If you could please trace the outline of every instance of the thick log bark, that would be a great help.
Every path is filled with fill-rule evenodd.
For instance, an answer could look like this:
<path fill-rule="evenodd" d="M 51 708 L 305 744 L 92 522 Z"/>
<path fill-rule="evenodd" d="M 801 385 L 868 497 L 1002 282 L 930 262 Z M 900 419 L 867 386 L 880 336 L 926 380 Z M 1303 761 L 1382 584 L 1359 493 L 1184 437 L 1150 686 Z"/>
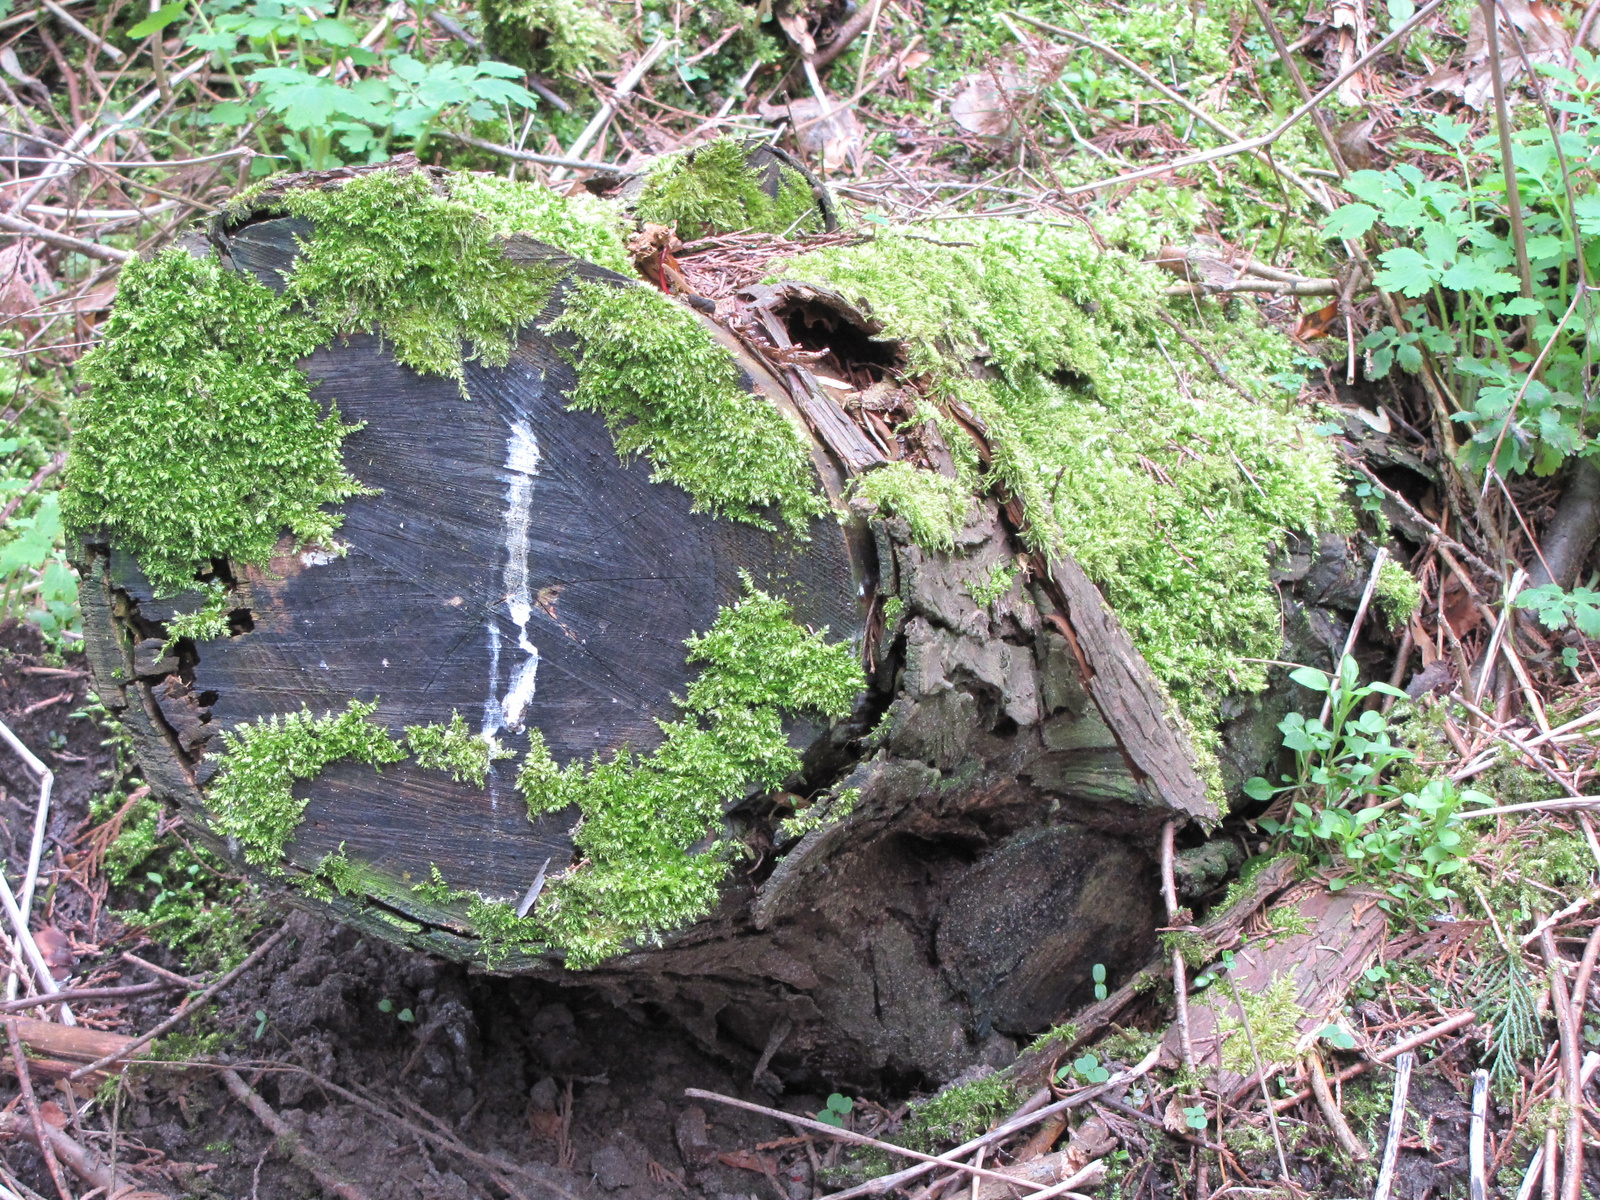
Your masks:
<path fill-rule="evenodd" d="M 806 763 L 791 789 L 859 788 L 853 813 L 776 853 L 770 797 L 753 796 L 728 815 L 754 855 L 732 871 L 713 914 L 574 977 L 550 957 L 523 955 L 499 966 L 574 980 L 671 1013 L 710 1045 L 742 1047 L 786 1073 L 815 1071 L 837 1080 L 946 1079 L 978 1060 L 1008 1060 L 1016 1043 L 1089 996 L 1091 965 L 1105 963 L 1113 980 L 1149 958 L 1162 913 L 1153 837 L 1167 819 L 1214 819 L 1189 747 L 1140 655 L 1075 562 L 1046 563 L 1019 544 L 1020 506 L 978 501 L 950 555 L 920 549 L 903 523 L 844 502 L 847 477 L 882 460 L 879 435 L 796 369 L 759 360 L 723 327 L 705 322 L 738 359 L 751 388 L 808 431 L 818 485 L 843 519 L 817 518 L 806 540 L 692 512 L 686 493 L 653 479 L 647 461 L 619 462 L 602 417 L 566 407 L 574 370 L 538 325 L 560 307 L 560 292 L 544 314 L 531 314 L 506 368 L 467 363 L 464 387 L 399 366 L 378 339 L 360 334 L 324 347 L 302 363 L 316 390 L 362 427 L 343 446 L 349 470 L 379 492 L 344 504 L 344 557 L 296 549 L 286 536 L 268 567 L 225 565 L 244 600 L 227 636 L 163 652 L 165 618 L 198 605 L 198 593 L 158 600 L 135 560 L 112 544 L 81 547 L 86 637 L 100 695 L 126 720 L 151 786 L 181 804 L 202 837 L 222 732 L 275 713 L 339 709 L 352 697 L 381 701 L 374 720 L 390 729 L 504 709 L 518 669 L 536 658 L 536 684 L 520 714 L 560 762 L 656 746 L 692 676 L 682 644 L 742 594 L 741 572 L 792 602 L 797 620 L 859 643 L 870 681 L 852 716 L 830 727 L 791 726 Z M 470 921 L 411 890 L 436 867 L 453 886 L 515 904 L 539 874 L 573 863 L 572 810 L 529 820 L 509 762 L 494 765 L 483 789 L 404 761 L 383 768 L 337 762 L 294 790 L 309 803 L 285 855 L 292 880 L 340 850 L 366 870 L 366 896 L 298 899 L 374 934 L 457 959 L 479 948 Z M 310 227 L 280 217 L 218 232 L 209 251 L 276 287 Z M 764 298 L 768 329 L 801 339 L 802 304 L 783 292 Z M 968 586 L 1020 561 L 1026 569 L 993 604 L 974 601 Z M 871 340 L 858 315 L 834 308 L 841 346 Z M 515 238 L 506 252 L 523 262 L 560 254 Z M 604 270 L 576 264 L 579 276 L 638 287 Z M 937 459 L 940 434 L 931 424 L 921 434 Z M 983 430 L 968 417 L 971 435 L 986 456 Z M 237 861 L 238 846 L 210 839 Z"/>

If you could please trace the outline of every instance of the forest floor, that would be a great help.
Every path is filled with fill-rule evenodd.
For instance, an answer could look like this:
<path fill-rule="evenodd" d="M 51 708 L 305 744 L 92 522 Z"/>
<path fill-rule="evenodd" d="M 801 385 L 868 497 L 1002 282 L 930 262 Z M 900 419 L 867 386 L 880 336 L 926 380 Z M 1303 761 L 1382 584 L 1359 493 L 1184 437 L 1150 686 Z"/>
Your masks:
<path fill-rule="evenodd" d="M 0 592 L 0 720 L 56 773 L 33 921 L 49 967 L 72 989 L 172 983 L 175 990 L 84 997 L 75 1007 L 85 1026 L 128 1039 L 167 1023 L 181 1001 L 247 964 L 129 1070 L 60 1091 L 52 1076 L 79 1068 L 33 1046 L 29 1085 L 0 1073 L 0 1194 L 93 1196 L 114 1162 L 119 1197 L 582 1197 L 807 1200 L 888 1169 L 890 1149 L 851 1150 L 821 1130 L 683 1095 L 696 1087 L 936 1152 L 1040 1103 L 1073 1101 L 1073 1118 L 1020 1129 L 978 1165 L 1050 1160 L 1051 1184 L 1122 1199 L 1372 1193 L 1386 1142 L 1397 1146 L 1394 1197 L 1466 1196 L 1474 1178 L 1495 1195 L 1600 1196 L 1593 1077 L 1600 1060 L 1598 843 L 1579 799 L 1594 785 L 1600 603 L 1587 542 L 1530 605 L 1517 597 L 1554 543 L 1593 431 L 1590 273 L 1600 270 L 1597 4 L 1503 0 L 1497 57 L 1476 3 L 1330 2 L 1314 13 L 1240 3 L 967 4 L 951 0 L 743 6 L 737 3 L 283 4 L 270 0 L 131 6 L 120 0 L 11 9 L 0 0 L 1 387 L 6 389 Z M 54 493 L 82 356 L 111 302 L 120 263 L 160 246 L 254 178 L 417 150 L 425 160 L 572 185 L 561 158 L 628 166 L 722 130 L 775 135 L 827 177 L 850 222 L 939 222 L 964 214 L 1071 223 L 1172 273 L 1171 305 L 1249 305 L 1295 347 L 1285 390 L 1339 446 L 1371 537 L 1404 561 L 1421 595 L 1409 620 L 1360 640 L 1363 677 L 1407 687 L 1413 790 L 1396 785 L 1371 831 L 1337 827 L 1337 772 L 1356 797 L 1370 746 L 1349 731 L 1299 760 L 1325 772 L 1282 803 L 1242 801 L 1219 836 L 1250 858 L 1278 848 L 1303 854 L 1309 881 L 1353 879 L 1382 927 L 1316 1014 L 1272 999 L 1270 977 L 1239 1003 L 1253 1059 L 1222 1085 L 1150 1054 L 1176 1024 L 1170 984 L 1107 999 L 1021 1051 L 1018 1068 L 927 1100 L 931 1080 L 872 1095 L 774 1094 L 677 1027 L 584 989 L 494 976 L 373 942 L 282 905 L 186 842 L 181 821 L 143 789 L 125 740 L 89 693 Z M 1276 948 L 1322 949 L 1302 884 L 1241 916 L 1232 946 L 1187 966 L 1218 991 Z M 39 780 L 0 746 L 0 830 L 9 880 L 26 873 Z M 1211 878 L 1175 913 L 1175 940 L 1231 905 L 1230 879 Z M 1396 1051 L 1411 1041 L 1418 1056 L 1404 1138 L 1388 1136 Z M 923 1200 L 971 1187 L 975 1200 L 1011 1197 L 958 1171 L 902 1189 Z M 1515 132 L 1522 233 L 1505 205 L 1500 132 Z M 478 66 L 481 46 L 516 63 L 528 106 Z M 549 34 L 515 43 L 495 12 L 545 20 Z M 1492 1071 L 1477 1151 L 1471 1131 L 1475 1074 Z M 36 1145 L 41 1124 L 64 1162 L 58 1183 Z M 1334 1077 L 1323 1103 L 1300 1094 L 1322 1069 Z M 1469 786 L 1498 806 L 1488 817 L 1465 812 Z M 654 46 L 656 73 L 620 86 Z M 745 251 L 737 234 L 713 247 L 732 263 Z M 1305 117 L 1302 88 L 1329 92 Z"/>

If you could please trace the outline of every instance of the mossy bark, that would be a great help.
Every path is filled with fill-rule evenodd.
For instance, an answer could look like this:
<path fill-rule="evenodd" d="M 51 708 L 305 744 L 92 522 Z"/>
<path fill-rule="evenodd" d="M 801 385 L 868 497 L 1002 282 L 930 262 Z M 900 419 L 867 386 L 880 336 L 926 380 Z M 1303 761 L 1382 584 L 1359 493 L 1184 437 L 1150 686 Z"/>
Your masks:
<path fill-rule="evenodd" d="M 981 418 L 956 410 L 900 428 L 901 444 L 861 407 L 847 413 L 796 362 L 696 313 L 707 340 L 736 362 L 741 388 L 800 435 L 821 515 L 736 521 L 703 513 L 658 460 L 618 458 L 605 414 L 568 407 L 582 374 L 582 349 L 556 328 L 574 287 L 641 287 L 524 238 L 511 240 L 507 256 L 564 270 L 542 313 L 528 313 L 503 366 L 467 359 L 458 378 L 418 375 L 369 333 L 336 339 L 301 362 L 317 400 L 339 402 L 346 468 L 371 491 L 344 504 L 339 547 L 298 546 L 285 536 L 269 564 L 214 562 L 208 583 L 162 600 L 129 554 L 89 529 L 79 547 L 87 644 L 101 697 L 126 720 L 153 790 L 181 804 L 197 835 L 242 864 L 246 847 L 217 828 L 209 802 L 229 732 L 274 715 L 378 701 L 368 719 L 397 739 L 408 725 L 453 726 L 465 712 L 517 760 L 487 763 L 486 784 L 422 761 L 336 762 L 292 786 L 306 811 L 269 876 L 300 902 L 385 939 L 504 970 L 548 974 L 672 1014 L 711 1047 L 760 1059 L 761 1069 L 847 1081 L 948 1079 L 979 1060 L 997 1063 L 1092 993 L 1091 967 L 1104 963 L 1114 984 L 1152 954 L 1162 913 L 1153 847 L 1162 823 L 1217 819 L 1182 723 L 1121 626 L 1072 559 L 1028 548 L 1023 508 L 988 476 L 947 545 L 931 550 L 907 519 L 847 497 L 851 477 L 911 448 L 946 490 L 960 475 L 947 436 L 966 438 L 960 457 L 994 460 Z M 714 711 L 683 708 L 700 678 L 684 642 L 711 629 L 754 588 L 781 598 L 796 623 L 857 647 L 865 686 L 843 717 L 807 718 L 798 703 L 782 728 L 799 768 L 735 789 L 693 853 L 718 854 L 714 896 L 694 920 L 674 914 L 596 934 L 623 951 L 575 973 L 537 918 L 587 868 L 577 809 L 529 814 L 515 781 L 535 733 L 557 765 L 653 752 L 683 713 L 710 740 L 717 721 L 754 719 L 760 704 L 723 697 Z M 279 289 L 311 227 L 277 218 L 224 225 L 196 248 Z M 900 348 L 845 307 L 831 310 L 836 350 L 882 382 Z M 232 596 L 228 635 L 167 645 L 173 615 L 213 606 L 219 584 Z M 771 340 L 816 343 L 820 291 L 763 313 Z M 833 805 L 826 818 L 794 842 L 783 821 L 810 803 Z M 660 833 L 658 814 L 642 813 L 639 846 Z"/>

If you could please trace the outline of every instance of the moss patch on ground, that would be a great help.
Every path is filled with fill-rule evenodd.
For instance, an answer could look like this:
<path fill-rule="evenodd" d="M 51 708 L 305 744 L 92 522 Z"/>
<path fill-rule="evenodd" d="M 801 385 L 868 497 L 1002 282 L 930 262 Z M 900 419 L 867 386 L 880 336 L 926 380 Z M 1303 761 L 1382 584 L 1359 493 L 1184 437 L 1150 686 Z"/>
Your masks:
<path fill-rule="evenodd" d="M 688 240 L 717 234 L 744 231 L 792 236 L 822 231 L 823 222 L 817 200 L 804 176 L 789 166 L 779 165 L 777 195 L 769 195 L 764 186 L 765 170 L 752 168 L 746 163 L 751 147 L 741 138 L 723 137 L 688 150 L 664 156 L 653 165 L 635 207 L 639 220 L 674 227 L 681 238 Z"/>
<path fill-rule="evenodd" d="M 1348 521 L 1333 457 L 1289 403 L 1247 402 L 1217 378 L 1158 316 L 1161 283 L 1152 268 L 1098 247 L 1082 231 L 1019 222 L 959 221 L 940 225 L 940 241 L 884 230 L 869 243 L 820 250 L 786 262 L 783 277 L 829 284 L 869 310 L 906 349 L 912 371 L 928 377 L 934 397 L 965 406 L 984 423 L 995 451 L 994 475 L 1026 505 L 1031 543 L 1043 552 L 1071 552 L 1097 584 L 1204 744 L 1211 737 L 1220 692 L 1265 687 L 1263 666 L 1247 659 L 1276 657 L 1280 641 L 1278 599 L 1268 574 L 1268 549 L 1285 531 L 1335 528 Z M 1288 344 L 1248 320 L 1231 321 L 1209 307 L 1203 315 L 1210 349 L 1252 393 L 1272 396 L 1271 376 L 1288 367 Z M 861 492 L 879 491 L 888 507 L 911 514 L 925 546 L 945 549 L 956 531 L 953 517 L 937 525 L 936 487 L 913 490 L 903 480 L 872 481 Z M 977 484 L 977 460 L 959 427 L 945 433 L 969 482 Z"/>

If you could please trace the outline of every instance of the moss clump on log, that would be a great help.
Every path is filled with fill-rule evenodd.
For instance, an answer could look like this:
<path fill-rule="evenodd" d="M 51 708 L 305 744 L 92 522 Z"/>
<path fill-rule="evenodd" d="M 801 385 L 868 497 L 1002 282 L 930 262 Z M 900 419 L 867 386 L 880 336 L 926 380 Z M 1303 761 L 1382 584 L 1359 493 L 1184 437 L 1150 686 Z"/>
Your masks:
<path fill-rule="evenodd" d="M 762 525 L 769 524 L 756 509 L 772 504 L 797 532 L 828 507 L 812 485 L 808 451 L 799 431 L 768 401 L 744 390 L 734 358 L 710 338 L 702 322 L 683 306 L 647 286 L 621 288 L 606 282 L 580 281 L 567 293 L 562 314 L 543 328 L 549 333 L 568 332 L 577 338 L 578 387 L 571 393 L 572 407 L 602 412 L 620 456 L 646 453 L 656 467 L 654 479 L 675 483 L 695 499 L 695 508 Z"/>
<path fill-rule="evenodd" d="M 868 243 L 818 250 L 785 262 L 782 277 L 828 284 L 868 310 L 905 348 L 912 369 L 929 379 L 931 395 L 968 411 L 984 425 L 995 452 L 994 470 L 1005 492 L 1022 499 L 1029 524 L 1024 536 L 1040 551 L 1072 553 L 1097 585 L 1206 747 L 1222 692 L 1260 690 L 1266 679 L 1258 660 L 1278 656 L 1280 605 L 1268 573 L 1270 549 L 1286 532 L 1334 528 L 1349 522 L 1333 457 L 1286 401 L 1282 408 L 1244 401 L 1189 352 L 1159 317 L 1160 284 L 1151 268 L 1097 246 L 1080 231 L 1024 223 L 973 220 L 940 225 L 941 241 L 885 230 Z M 1212 352 L 1264 396 L 1273 393 L 1270 377 L 1288 368 L 1288 343 L 1247 320 L 1231 321 L 1208 309 L 1205 325 Z M 919 541 L 933 550 L 948 547 L 963 510 L 940 503 L 947 484 L 892 478 L 880 484 L 870 475 L 858 487 L 910 519 Z M 969 449 L 957 465 L 968 483 L 981 487 L 970 439 L 952 430 L 948 444 Z"/>
<path fill-rule="evenodd" d="M 72 408 L 73 437 L 62 490 L 62 516 L 72 532 L 100 531 L 135 557 L 158 590 L 179 591 L 216 557 L 264 564 L 285 527 L 303 542 L 331 542 L 341 519 L 321 507 L 361 493 L 361 485 L 342 467 L 341 444 L 353 427 L 342 424 L 335 406 L 325 416 L 296 362 L 327 339 L 327 330 L 253 278 L 171 247 L 149 261 L 130 261 L 122 271 L 117 305 L 104 326 L 102 341 L 84 359 L 82 373 L 90 389 Z"/>
<path fill-rule="evenodd" d="M 247 863 L 279 870 L 285 846 L 301 822 L 306 802 L 293 796 L 292 783 L 317 776 L 329 763 L 347 758 L 377 767 L 402 760 L 405 752 L 384 730 L 369 720 L 378 703 L 352 700 L 344 712 L 316 717 L 309 711 L 273 716 L 225 732 L 221 770 L 208 792 L 207 804 L 218 832 L 242 845 Z"/>
<path fill-rule="evenodd" d="M 517 778 L 532 817 L 576 805 L 583 817 L 573 839 L 584 861 L 551 885 L 540 901 L 533 926 L 549 944 L 566 951 L 568 966 L 592 965 L 619 951 L 626 940 L 660 935 L 710 912 L 727 869 L 732 845 L 717 833 L 725 805 L 742 798 L 752 787 L 774 788 L 800 769 L 800 758 L 784 736 L 783 717 L 808 714 L 837 719 L 847 716 L 866 681 L 853 647 L 797 625 L 787 601 L 751 587 L 742 602 L 722 609 L 708 632 L 688 639 L 689 661 L 706 664 L 681 701 L 684 719 L 660 724 L 666 740 L 648 757 L 624 751 L 611 759 L 557 766 L 536 730 Z"/>
<path fill-rule="evenodd" d="M 173 248 L 127 267 L 103 343 L 85 358 L 84 373 L 93 390 L 74 410 L 75 435 L 64 480 L 63 515 L 74 534 L 100 529 L 135 557 L 160 592 L 181 591 L 216 559 L 265 566 L 284 528 L 302 542 L 332 544 L 342 518 L 324 507 L 364 491 L 341 463 L 340 444 L 353 427 L 340 424 L 336 405 L 324 416 L 297 361 L 340 334 L 370 328 L 390 340 L 401 363 L 462 380 L 464 346 L 490 364 L 505 363 L 519 327 L 542 310 L 566 268 L 513 263 L 497 239 L 518 231 L 580 258 L 629 272 L 618 208 L 590 198 L 564 199 L 537 185 L 477 176 L 392 169 L 359 174 L 332 188 L 293 188 L 276 197 L 236 201 L 231 216 L 281 212 L 308 218 L 317 226 L 278 295 L 251 276 Z M 575 404 L 605 411 L 623 454 L 646 453 L 664 478 L 688 490 L 701 508 L 764 524 L 758 509 L 773 504 L 797 527 L 822 508 L 798 432 L 775 410 L 739 390 L 737 368 L 692 315 L 644 287 L 583 285 L 568 326 L 583 339 Z"/>
<path fill-rule="evenodd" d="M 764 170 L 748 166 L 749 148 L 741 138 L 723 137 L 692 149 L 664 156 L 652 166 L 635 208 L 641 221 L 674 227 L 679 236 L 687 240 L 723 233 L 746 231 L 791 236 L 822 231 L 822 217 L 810 184 L 799 172 L 785 165 L 777 166 L 778 188 L 775 197 L 765 190 Z"/>

